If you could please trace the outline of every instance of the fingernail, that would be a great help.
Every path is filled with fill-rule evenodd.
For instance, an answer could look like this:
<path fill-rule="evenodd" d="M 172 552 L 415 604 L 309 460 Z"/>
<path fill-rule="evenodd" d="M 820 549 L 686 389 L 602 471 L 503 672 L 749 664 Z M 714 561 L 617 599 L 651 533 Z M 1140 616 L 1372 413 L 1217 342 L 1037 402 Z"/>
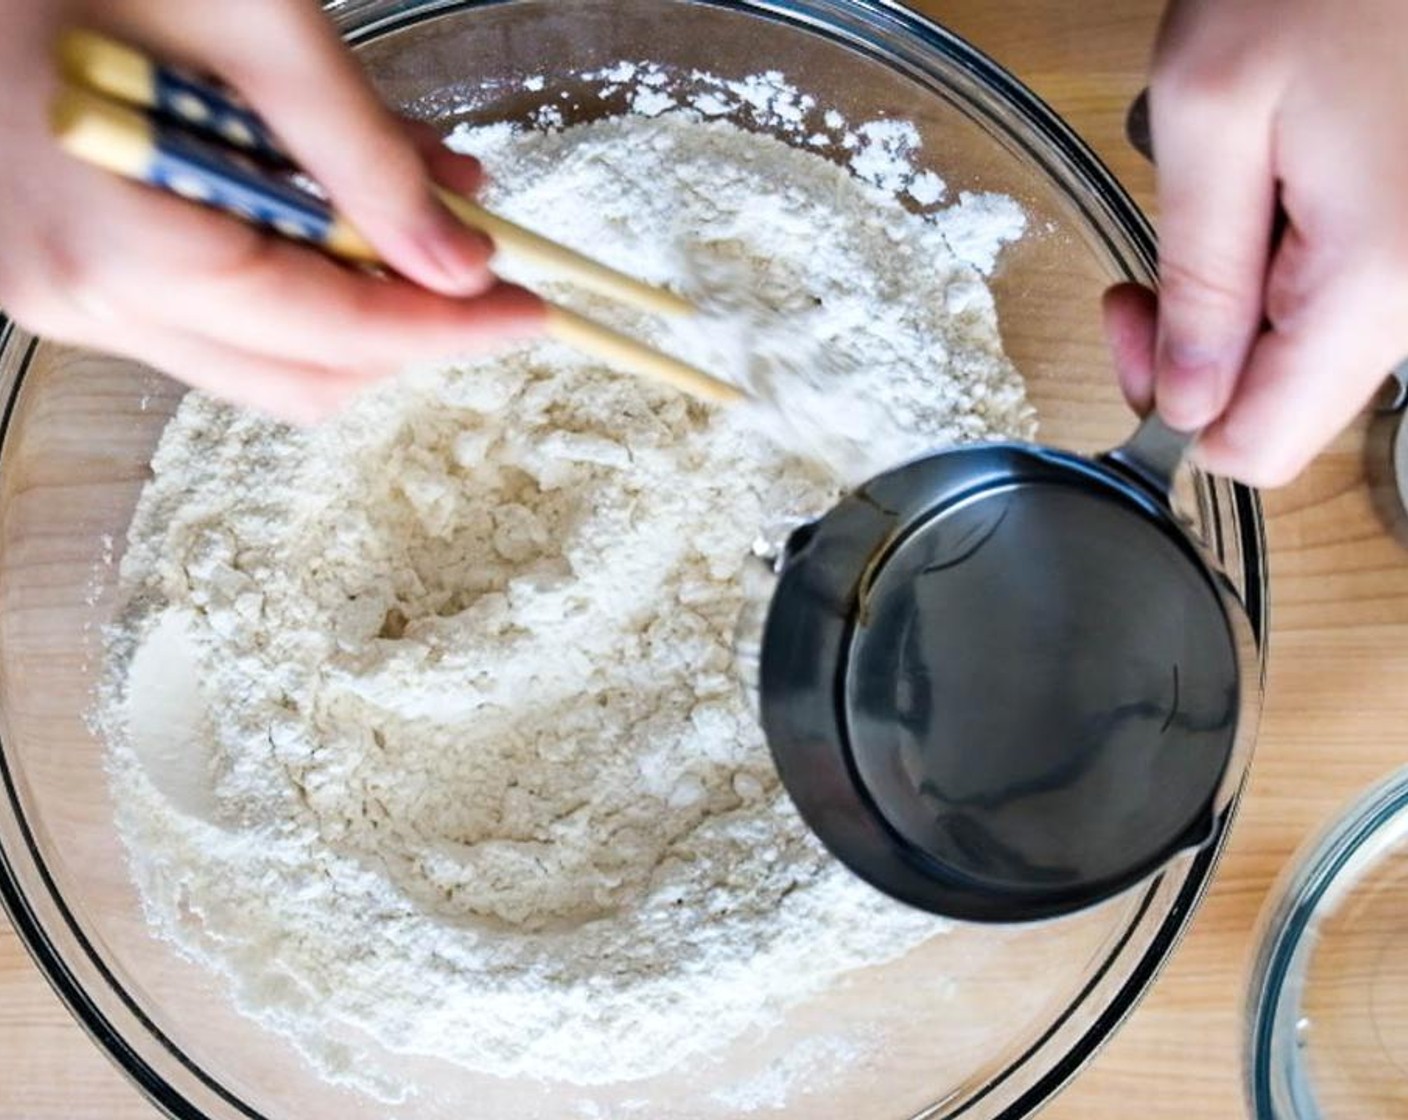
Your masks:
<path fill-rule="evenodd" d="M 494 281 L 489 272 L 488 263 L 495 250 L 491 239 L 477 230 L 460 228 L 453 231 L 436 231 L 422 241 L 422 246 L 443 277 L 447 290 L 458 295 L 472 295 L 485 291 Z"/>
<path fill-rule="evenodd" d="M 1169 423 L 1185 430 L 1201 428 L 1214 420 L 1221 403 L 1226 354 L 1222 349 L 1161 336 L 1159 343 L 1157 367 L 1157 396 L 1160 412 Z"/>
<path fill-rule="evenodd" d="M 483 291 L 493 282 L 487 267 L 495 249 L 492 240 L 485 234 L 464 224 L 437 200 L 432 200 L 415 238 L 423 255 L 438 271 L 442 279 L 441 287 L 447 294 L 472 295 Z"/>

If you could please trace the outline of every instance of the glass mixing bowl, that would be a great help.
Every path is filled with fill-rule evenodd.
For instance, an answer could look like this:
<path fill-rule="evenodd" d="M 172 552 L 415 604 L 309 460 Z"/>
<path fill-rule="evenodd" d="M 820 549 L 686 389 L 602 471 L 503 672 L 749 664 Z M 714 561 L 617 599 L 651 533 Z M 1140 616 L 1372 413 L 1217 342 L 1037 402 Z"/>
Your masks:
<path fill-rule="evenodd" d="M 680 1118 L 734 1115 L 747 1105 L 776 1114 L 828 1117 L 1013 1117 L 1029 1115 L 1086 1062 L 1142 995 L 1183 931 L 1214 868 L 1223 837 L 1120 898 L 1070 919 L 1022 928 L 957 927 L 895 962 L 864 971 L 791 1012 L 775 1030 L 740 1040 L 719 1062 L 624 1086 L 582 1089 L 559 1083 L 496 1080 L 423 1059 L 378 1055 L 425 1090 L 403 1106 L 391 1106 L 320 1082 L 286 1040 L 238 1014 L 223 984 L 150 935 L 114 827 L 102 745 L 85 723 L 101 668 L 101 628 L 118 608 L 114 565 L 156 441 L 184 390 L 137 364 L 39 341 L 11 325 L 0 336 L 0 873 L 0 895 L 35 959 L 92 1037 L 160 1105 L 178 1117 L 246 1118 L 485 1117 L 664 1115 Z M 1098 326 L 1098 295 L 1113 280 L 1150 280 L 1154 257 L 1150 230 L 1119 186 L 1061 122 L 1001 68 L 943 30 L 889 3 L 833 0 L 505 0 L 477 3 L 346 0 L 331 7 L 389 101 L 437 119 L 521 120 L 570 89 L 573 120 L 619 112 L 624 103 L 562 75 L 627 59 L 656 61 L 685 76 L 697 68 L 732 78 L 775 69 L 857 122 L 890 115 L 916 123 L 926 161 L 954 190 L 996 190 L 1024 205 L 1032 232 L 1007 251 L 994 285 L 1008 352 L 1028 380 L 1046 441 L 1088 453 L 1116 445 L 1133 424 L 1115 389 Z M 1189 476 L 1180 491 L 1183 508 L 1230 574 L 1260 637 L 1264 632 L 1265 574 L 1261 515 L 1253 493 L 1218 480 Z M 854 1059 L 823 1044 L 839 1035 L 870 1040 Z M 786 1070 L 796 1074 L 787 1097 L 767 1089 Z M 542 72 L 547 82 L 535 93 L 521 80 Z"/>

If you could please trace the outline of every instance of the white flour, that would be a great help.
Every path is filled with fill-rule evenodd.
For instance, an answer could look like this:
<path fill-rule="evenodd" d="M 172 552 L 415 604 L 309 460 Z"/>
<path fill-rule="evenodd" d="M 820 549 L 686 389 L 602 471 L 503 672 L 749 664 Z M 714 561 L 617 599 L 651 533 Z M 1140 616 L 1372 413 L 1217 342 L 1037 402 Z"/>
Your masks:
<path fill-rule="evenodd" d="M 494 208 L 550 236 L 699 300 L 710 312 L 704 324 L 664 324 L 520 272 L 541 290 L 749 385 L 786 409 L 712 410 L 551 345 L 410 374 L 316 431 L 298 433 L 190 394 L 164 435 L 133 524 L 121 572 L 132 605 L 110 639 L 114 684 L 103 705 L 122 831 L 151 923 L 188 953 L 228 976 L 241 1009 L 289 1037 L 324 1074 L 393 1098 L 410 1090 L 366 1056 L 358 1039 L 496 1074 L 601 1084 L 645 1077 L 715 1054 L 855 968 L 889 961 L 942 930 L 942 923 L 883 899 L 842 870 L 810 837 L 785 799 L 736 678 L 731 639 L 742 603 L 738 577 L 758 528 L 783 516 L 821 512 L 839 493 L 839 483 L 943 441 L 1032 434 L 1020 380 L 1001 354 L 992 300 L 980 274 L 949 251 L 950 240 L 987 266 L 1000 243 L 1021 233 L 1020 214 L 1006 200 L 980 199 L 925 220 L 828 161 L 720 122 L 668 111 L 542 135 L 485 129 L 455 138 L 490 164 Z M 909 175 L 889 186 L 931 195 L 943 185 Z M 770 1080 L 758 1099 L 786 1097 Z"/>

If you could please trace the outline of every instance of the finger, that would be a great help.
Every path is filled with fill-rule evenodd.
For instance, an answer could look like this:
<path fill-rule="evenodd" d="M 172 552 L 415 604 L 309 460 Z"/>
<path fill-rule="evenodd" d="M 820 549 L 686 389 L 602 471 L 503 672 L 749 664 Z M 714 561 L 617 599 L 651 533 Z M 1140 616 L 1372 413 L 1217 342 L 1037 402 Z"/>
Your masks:
<path fill-rule="evenodd" d="M 385 107 L 334 28 L 315 3 L 248 4 L 259 36 L 246 32 L 221 46 L 220 71 L 269 122 L 288 150 L 328 192 L 337 207 L 392 268 L 425 287 L 450 295 L 477 294 L 492 283 L 487 267 L 493 245 L 486 236 L 459 223 L 434 196 L 426 164 L 397 116 Z"/>
<path fill-rule="evenodd" d="M 472 196 L 478 194 L 486 179 L 481 162 L 473 156 L 458 153 L 446 147 L 440 132 L 428 123 L 408 118 L 402 118 L 406 130 L 425 162 L 431 176 L 438 184 L 458 193 Z"/>
<path fill-rule="evenodd" d="M 534 294 L 502 282 L 476 297 L 460 299 L 439 295 L 397 278 L 382 278 L 353 272 L 291 244 L 271 240 L 236 273 L 194 276 L 160 305 L 163 320 L 180 324 L 198 319 L 203 308 L 220 307 L 221 314 L 203 320 L 201 333 L 254 351 L 347 368 L 394 369 L 409 362 L 480 355 L 508 341 L 535 335 L 545 323 L 544 304 Z"/>
<path fill-rule="evenodd" d="M 102 338 L 91 343 L 149 365 L 177 379 L 238 406 L 246 407 L 285 422 L 301 425 L 315 424 L 342 409 L 369 384 L 368 379 L 311 364 L 273 359 L 265 355 L 253 354 L 170 328 L 162 324 L 138 324 L 131 321 L 119 333 L 106 329 Z"/>
<path fill-rule="evenodd" d="M 1286 320 L 1260 338 L 1224 416 L 1204 433 L 1195 455 L 1205 468 L 1259 486 L 1279 486 L 1291 481 L 1370 399 L 1385 375 L 1406 351 L 1403 322 L 1408 321 L 1408 304 L 1401 278 L 1390 268 L 1363 267 L 1362 257 L 1302 298 L 1293 298 Z M 1277 273 L 1291 270 L 1278 259 L 1270 286 L 1292 291 L 1305 291 L 1301 281 L 1278 278 Z"/>
<path fill-rule="evenodd" d="M 1128 283 L 1114 286 L 1105 292 L 1102 301 L 1103 322 L 1119 385 L 1128 403 L 1142 417 L 1153 408 L 1155 378 L 1154 355 L 1158 306 L 1154 293 L 1143 285 Z"/>
<path fill-rule="evenodd" d="M 1274 89 L 1239 88 L 1240 75 L 1226 58 L 1203 59 L 1213 49 L 1195 45 L 1182 49 L 1175 66 L 1155 71 L 1150 98 L 1160 214 L 1159 306 L 1155 394 L 1161 414 L 1175 428 L 1194 431 L 1213 421 L 1225 407 L 1262 321 L 1262 296 L 1275 203 L 1275 178 L 1272 148 Z"/>
<path fill-rule="evenodd" d="M 524 290 L 503 283 L 470 300 L 433 293 L 400 278 L 380 278 L 339 265 L 314 249 L 259 232 L 235 219 L 137 185 L 114 181 L 103 194 L 102 220 L 95 223 L 86 288 L 126 315 L 152 319 L 255 353 L 327 366 L 385 371 L 416 361 L 477 353 L 512 338 L 531 336 L 541 328 L 545 316 L 542 301 Z"/>

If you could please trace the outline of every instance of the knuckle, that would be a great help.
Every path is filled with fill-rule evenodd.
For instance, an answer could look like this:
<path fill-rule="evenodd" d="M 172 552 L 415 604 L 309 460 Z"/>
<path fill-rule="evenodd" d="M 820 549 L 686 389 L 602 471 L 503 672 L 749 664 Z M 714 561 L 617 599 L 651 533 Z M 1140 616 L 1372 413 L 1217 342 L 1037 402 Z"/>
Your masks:
<path fill-rule="evenodd" d="M 1276 329 L 1290 333 L 1300 328 L 1330 331 L 1364 345 L 1375 339 L 1408 340 L 1408 273 L 1403 264 L 1405 258 L 1382 246 L 1344 253 L 1331 260 L 1306 263 L 1305 267 L 1276 267 L 1267 281 L 1266 298 L 1268 317 Z M 1358 332 L 1351 332 L 1349 324 L 1357 324 Z"/>
<path fill-rule="evenodd" d="M 239 225 L 232 228 L 229 236 L 211 240 L 198 267 L 201 277 L 218 291 L 225 288 L 256 287 L 268 282 L 271 273 L 277 270 L 284 247 L 274 236 L 256 228 Z"/>
<path fill-rule="evenodd" d="M 90 267 L 74 258 L 63 255 L 49 258 L 43 267 L 18 275 L 0 276 L 0 307 L 28 330 L 36 334 L 73 340 L 80 334 L 84 321 L 90 319 L 104 320 L 112 318 L 111 306 Z"/>
<path fill-rule="evenodd" d="M 358 162 L 364 170 L 353 174 L 340 191 L 330 188 L 341 196 L 339 200 L 345 208 L 376 218 L 401 218 L 408 213 L 421 213 L 429 210 L 432 204 L 425 164 L 408 139 L 395 128 L 379 128 L 366 142 L 364 155 Z"/>
<path fill-rule="evenodd" d="M 392 334 L 398 318 L 388 314 L 388 298 L 392 293 L 390 287 L 383 287 L 384 283 L 396 284 L 395 280 L 387 282 L 357 277 L 334 292 L 330 290 L 328 295 L 336 297 L 336 317 L 347 325 L 349 339 L 357 335 L 359 345 L 371 344 L 370 351 L 375 352 L 382 348 L 376 345 L 385 334 Z M 400 301 L 401 321 L 409 326 L 416 325 L 424 318 L 417 301 L 412 298 L 419 292 L 409 294 Z"/>
<path fill-rule="evenodd" d="M 1297 228 L 1292 227 L 1285 235 L 1268 272 L 1264 294 L 1265 314 L 1274 330 L 1284 333 L 1294 330 L 1312 308 L 1317 287 L 1316 276 L 1324 271 L 1325 254 L 1311 250 L 1313 243 Z"/>
<path fill-rule="evenodd" d="M 1403 332 L 1408 321 L 1408 254 L 1396 245 L 1392 234 L 1381 230 L 1376 237 L 1360 234 L 1340 232 L 1315 241 L 1289 233 L 1267 277 L 1264 296 L 1267 317 L 1276 330 L 1290 334 L 1314 321 L 1358 322 L 1368 329 Z"/>
<path fill-rule="evenodd" d="M 1282 333 L 1289 333 L 1295 330 L 1313 305 L 1313 291 L 1307 285 L 1303 278 L 1292 270 L 1277 269 L 1269 276 L 1265 294 L 1265 314 L 1273 330 Z"/>
<path fill-rule="evenodd" d="M 1217 121 L 1225 118 L 1229 105 L 1236 105 L 1255 81 L 1255 52 L 1223 48 L 1215 49 L 1205 47 L 1197 50 L 1184 50 L 1161 53 L 1155 61 L 1150 80 L 1151 102 L 1162 113 L 1169 109 L 1183 117 L 1191 115 L 1199 120 Z"/>
<path fill-rule="evenodd" d="M 1212 265 L 1202 262 L 1195 263 L 1178 254 L 1164 254 L 1159 261 L 1159 298 L 1161 307 L 1176 314 L 1185 311 L 1200 318 L 1214 316 L 1230 318 L 1245 313 L 1249 302 L 1248 295 L 1232 267 Z"/>

